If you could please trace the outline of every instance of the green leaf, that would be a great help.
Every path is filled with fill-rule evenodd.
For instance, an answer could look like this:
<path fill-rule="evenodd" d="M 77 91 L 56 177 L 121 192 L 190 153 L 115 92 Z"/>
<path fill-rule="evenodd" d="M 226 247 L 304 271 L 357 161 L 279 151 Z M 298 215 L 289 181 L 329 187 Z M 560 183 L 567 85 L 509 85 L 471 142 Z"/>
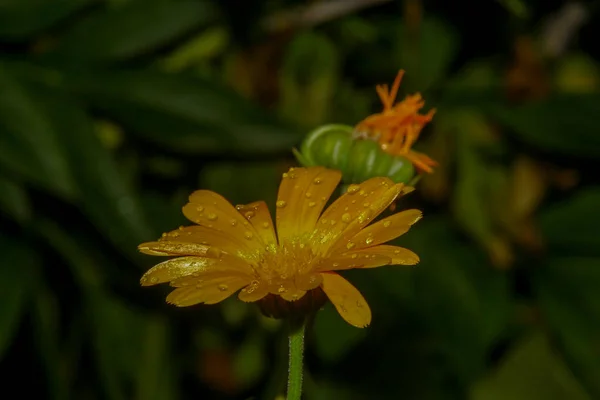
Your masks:
<path fill-rule="evenodd" d="M 510 295 L 508 278 L 506 274 L 492 268 L 483 254 L 471 245 L 460 240 L 456 232 L 442 219 L 429 218 L 417 224 L 405 238 L 403 237 L 400 244 L 416 252 L 421 258 L 421 262 L 413 271 L 413 282 L 414 288 L 413 307 L 440 341 L 440 351 L 446 356 L 457 376 L 464 382 L 468 382 L 479 375 L 483 370 L 488 351 L 505 331 L 513 307 Z"/>
<path fill-rule="evenodd" d="M 75 195 L 74 183 L 65 158 L 64 150 L 61 146 L 59 136 L 48 117 L 35 103 L 31 93 L 27 91 L 0 64 L 0 89 L 3 94 L 0 98 L 0 166 L 14 172 L 31 182 L 53 191 L 60 196 L 71 198 Z"/>
<path fill-rule="evenodd" d="M 571 367 L 573 372 L 587 389 L 593 398 L 598 398 L 600 394 L 600 348 L 599 344 L 600 332 L 600 293 L 597 289 L 600 285 L 600 258 L 568 257 L 553 258 L 546 264 L 538 268 L 533 277 L 533 282 L 542 314 L 550 329 L 551 335 L 556 339 L 565 359 Z"/>
<path fill-rule="evenodd" d="M 561 400 L 565 399 L 574 400 L 591 400 L 591 398 L 583 389 L 551 347 L 547 337 L 542 332 L 535 332 L 523 337 L 512 347 L 499 366 L 493 373 L 473 386 L 470 395 L 470 400 L 503 400 L 507 399 L 516 400 Z"/>
<path fill-rule="evenodd" d="M 52 26 L 75 12 L 98 1 L 95 0 L 3 0 L 0 6 L 0 37 L 11 40 L 22 40 Z"/>
<path fill-rule="evenodd" d="M 62 62 L 66 60 L 70 62 L 89 61 L 117 61 L 141 55 L 167 44 L 187 33 L 214 20 L 216 16 L 215 10 L 208 1 L 159 1 L 137 0 L 93 14 L 88 18 L 83 20 L 66 33 L 51 56 Z"/>
<path fill-rule="evenodd" d="M 25 244 L 3 235 L 0 235 L 0 302 L 2 305 L 0 313 L 0 360 L 10 344 L 13 336 L 18 328 L 25 305 L 35 286 L 37 278 L 36 267 L 39 262 L 35 253 Z"/>
<path fill-rule="evenodd" d="M 553 252 L 566 252 L 573 254 L 600 255 L 600 236 L 597 229 L 600 225 L 600 215 L 597 208 L 600 203 L 600 187 L 590 187 L 577 192 L 570 198 L 554 205 L 543 211 L 539 217 L 539 226 L 547 248 Z"/>
<path fill-rule="evenodd" d="M 600 155 L 600 136 L 597 129 L 600 125 L 600 114 L 597 109 L 600 102 L 600 93 L 581 93 L 557 95 L 544 100 L 514 107 L 504 106 L 489 106 L 488 113 L 499 122 L 512 130 L 522 140 L 543 150 L 562 155 L 596 157 Z"/>
<path fill-rule="evenodd" d="M 289 150 L 300 141 L 299 133 L 291 130 L 261 109 L 220 84 L 198 77 L 182 74 L 168 74 L 153 70 L 124 70 L 117 72 L 92 72 L 88 74 L 70 74 L 65 78 L 70 79 L 70 86 L 94 106 L 131 129 L 135 134 L 173 150 L 192 154 L 230 152 L 265 154 Z"/>
<path fill-rule="evenodd" d="M 236 381 L 242 390 L 254 386 L 263 375 L 267 366 L 266 352 L 264 347 L 265 341 L 261 334 L 252 334 L 246 338 L 242 344 L 237 348 L 233 360 L 233 369 Z"/>
<path fill-rule="evenodd" d="M 25 223 L 31 219 L 31 205 L 26 190 L 20 183 L 5 176 L 0 176 L 0 193 L 3 193 L 0 197 L 0 211 L 2 211 L 10 217 L 21 223 Z"/>

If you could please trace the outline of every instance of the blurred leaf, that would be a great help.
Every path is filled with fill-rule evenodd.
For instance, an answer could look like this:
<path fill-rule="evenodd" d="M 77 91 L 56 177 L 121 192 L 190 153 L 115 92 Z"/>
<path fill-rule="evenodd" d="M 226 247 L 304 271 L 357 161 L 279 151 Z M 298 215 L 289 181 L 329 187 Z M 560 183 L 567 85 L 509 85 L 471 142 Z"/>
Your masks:
<path fill-rule="evenodd" d="M 416 311 L 434 332 L 440 341 L 440 351 L 447 356 L 456 375 L 464 382 L 468 382 L 479 375 L 483 370 L 486 357 L 491 347 L 505 331 L 513 307 L 510 295 L 508 276 L 490 267 L 481 252 L 461 241 L 445 220 L 430 218 L 418 223 L 403 240 L 403 244 L 421 256 L 421 263 L 413 270 L 414 288 L 414 306 Z"/>
<path fill-rule="evenodd" d="M 0 210 L 4 211 L 9 216 L 18 222 L 23 223 L 31 219 L 31 205 L 26 191 L 23 186 L 7 177 L 0 175 L 0 193 L 3 193 L 0 197 Z"/>
<path fill-rule="evenodd" d="M 183 74 L 168 74 L 153 70 L 124 70 L 117 72 L 95 72 L 87 74 L 68 74 L 72 87 L 96 107 L 113 117 L 142 137 L 174 150 L 187 153 L 241 152 L 259 154 L 287 151 L 300 140 L 300 136 L 283 125 L 267 113 L 216 82 Z"/>
<path fill-rule="evenodd" d="M 61 148 L 59 135 L 46 115 L 40 110 L 32 97 L 32 93 L 27 92 L 7 71 L 0 66 L 0 87 L 3 94 L 0 98 L 0 165 L 20 175 L 24 178 L 51 190 L 64 197 L 71 198 L 75 193 L 74 183 L 65 158 L 64 149 Z"/>
<path fill-rule="evenodd" d="M 600 88 L 600 67 L 594 59 L 590 55 L 583 53 L 577 53 L 573 54 L 569 54 L 557 60 L 557 65 L 554 77 L 554 81 L 556 89 L 561 92 L 576 93 L 590 93 L 597 92 Z"/>
<path fill-rule="evenodd" d="M 50 27 L 75 12 L 98 1 L 96 0 L 3 0 L 0 6 L 0 37 L 12 40 L 21 40 Z"/>
<path fill-rule="evenodd" d="M 541 332 L 537 332 L 520 339 L 513 347 L 504 359 L 498 369 L 491 375 L 473 386 L 470 395 L 470 400 L 503 400 L 507 399 L 516 400 L 561 400 L 565 399 L 574 400 L 591 400 L 559 357 L 555 355 L 546 337 Z"/>
<path fill-rule="evenodd" d="M 36 266 L 38 262 L 36 255 L 27 245 L 14 239 L 0 234 L 0 302 L 2 305 L 0 313 L 0 359 L 3 359 L 3 355 L 19 325 L 25 304 L 32 293 L 31 292 L 37 282 Z"/>
<path fill-rule="evenodd" d="M 357 345 L 361 341 L 366 337 L 366 331 L 362 329 L 357 329 L 344 321 L 330 304 L 328 304 L 316 314 L 314 325 L 314 334 L 313 338 L 317 353 L 324 362 L 332 363 L 341 359 Z"/>
<path fill-rule="evenodd" d="M 510 12 L 516 16 L 520 18 L 528 18 L 529 14 L 529 11 L 525 1 L 521 0 L 496 0 L 500 3 Z"/>
<path fill-rule="evenodd" d="M 600 155 L 600 136 L 597 132 L 600 125 L 600 113 L 598 113 L 598 104 L 600 104 L 600 93 L 583 93 L 558 95 L 539 102 L 529 103 L 518 107 L 498 106 L 489 107 L 489 113 L 502 124 L 513 130 L 518 137 L 524 141 L 541 149 L 563 155 L 594 157 Z"/>
<path fill-rule="evenodd" d="M 242 390 L 252 386 L 262 377 L 267 365 L 266 355 L 263 337 L 259 334 L 254 334 L 246 338 L 242 344 L 238 347 L 233 360 L 233 368 L 236 381 L 241 387 Z"/>
<path fill-rule="evenodd" d="M 222 53 L 230 41 L 229 33 L 224 27 L 217 27 L 208 30 L 195 37 L 186 43 L 180 46 L 165 58 L 162 63 L 167 71 L 179 71 L 197 65 L 201 64 Z"/>
<path fill-rule="evenodd" d="M 494 59 L 477 59 L 467 63 L 454 75 L 450 77 L 444 82 L 443 89 L 440 100 L 436 106 L 441 110 L 451 107 L 460 107 L 479 108 L 483 105 L 496 103 L 502 100 L 503 96 L 503 76 L 500 70 L 497 66 L 498 62 Z M 435 120 L 439 120 L 437 114 Z"/>
<path fill-rule="evenodd" d="M 600 255 L 600 236 L 597 229 L 600 225 L 600 215 L 597 208 L 600 203 L 600 187 L 591 187 L 575 193 L 572 197 L 557 204 L 542 212 L 539 218 L 539 225 L 547 248 L 553 251 L 574 254 Z"/>
<path fill-rule="evenodd" d="M 92 14 L 89 18 L 83 20 L 65 34 L 55 51 L 51 56 L 61 61 L 66 60 L 70 62 L 83 61 L 114 61 L 138 56 L 165 45 L 186 33 L 215 19 L 216 14 L 214 9 L 209 2 L 188 0 L 178 1 L 161 1 L 135 0 L 123 5 Z"/>
<path fill-rule="evenodd" d="M 325 122 L 329 112 L 331 100 L 334 94 L 339 73 L 339 58 L 336 47 L 326 36 L 309 31 L 297 34 L 287 48 L 280 74 L 280 86 L 281 90 L 280 109 L 282 115 L 306 127 L 312 127 Z"/>
<path fill-rule="evenodd" d="M 553 258 L 546 264 L 534 272 L 533 283 L 542 313 L 551 330 L 551 334 L 556 338 L 566 360 L 576 375 L 594 398 L 598 398 L 600 394 L 600 322 L 600 293 L 597 289 L 600 285 L 600 258 L 567 257 Z"/>
<path fill-rule="evenodd" d="M 441 81 L 445 76 L 458 50 L 459 38 L 452 26 L 434 18 L 426 17 L 418 27 L 413 32 L 405 23 L 399 24 L 399 36 L 395 43 L 395 47 L 392 51 L 393 63 L 406 70 L 408 85 L 404 87 L 404 90 L 423 92 Z"/>

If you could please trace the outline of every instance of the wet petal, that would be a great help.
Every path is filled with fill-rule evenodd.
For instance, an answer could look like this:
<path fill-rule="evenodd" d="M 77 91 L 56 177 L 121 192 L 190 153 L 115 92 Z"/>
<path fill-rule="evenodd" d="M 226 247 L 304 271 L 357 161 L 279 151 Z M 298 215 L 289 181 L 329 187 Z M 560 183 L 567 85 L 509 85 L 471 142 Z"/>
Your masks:
<path fill-rule="evenodd" d="M 319 221 L 312 239 L 318 241 L 319 253 L 323 254 L 327 252 L 350 250 L 353 245 L 347 243 L 358 231 L 374 219 L 392 203 L 401 192 L 403 184 L 395 185 L 389 178 L 377 177 L 368 180 L 359 185 L 350 185 L 347 192 L 336 201 L 324 212 Z M 336 221 L 332 226 L 331 221 Z M 349 246 L 346 250 L 344 246 Z"/>
<path fill-rule="evenodd" d="M 420 260 L 418 255 L 408 249 L 401 247 L 389 245 L 380 245 L 378 246 L 370 247 L 353 252 L 353 254 L 364 255 L 368 255 L 380 257 L 385 257 L 391 260 L 389 264 L 392 265 L 414 265 L 418 264 Z M 362 268 L 371 268 L 376 267 L 379 265 L 365 264 Z"/>
<path fill-rule="evenodd" d="M 311 168 L 293 168 L 284 175 L 279 190 L 277 203 L 276 216 L 277 231 L 280 242 L 284 239 L 312 232 L 322 210 L 341 179 L 341 172 L 320 167 Z"/>
<path fill-rule="evenodd" d="M 198 303 L 213 304 L 220 302 L 230 296 L 238 290 L 249 283 L 248 279 L 243 277 L 229 276 L 224 277 L 218 276 L 211 279 L 207 279 L 197 283 L 196 285 L 191 285 L 177 288 L 168 295 L 166 301 L 180 307 L 190 306 Z"/>
<path fill-rule="evenodd" d="M 371 320 L 371 311 L 367 303 L 362 295 L 354 286 L 341 276 L 335 273 L 322 273 L 323 281 L 321 287 L 344 320 L 353 326 L 363 328 L 370 324 Z"/>
<path fill-rule="evenodd" d="M 214 259 L 202 257 L 178 257 L 158 264 L 145 273 L 140 280 L 142 286 L 149 286 L 172 281 L 187 276 L 199 276 L 217 272 L 223 272 L 232 275 L 248 275 L 252 273 L 251 268 L 245 264 L 224 263 L 222 259 Z"/>
<path fill-rule="evenodd" d="M 247 286 L 240 291 L 238 295 L 239 299 L 245 302 L 254 302 L 260 300 L 269 294 L 268 285 L 261 281 L 254 280 Z"/>
<path fill-rule="evenodd" d="M 277 240 L 272 219 L 268 207 L 264 201 L 258 201 L 245 205 L 239 205 L 235 207 L 250 223 L 254 227 L 264 245 L 273 244 L 277 244 Z"/>
<path fill-rule="evenodd" d="M 358 268 L 371 268 L 388 265 L 393 261 L 389 255 L 361 252 L 353 252 L 346 254 L 328 258 L 321 263 L 316 269 L 316 270 L 321 272 L 330 271 L 344 270 Z"/>
<path fill-rule="evenodd" d="M 321 274 L 317 273 L 313 273 L 311 274 L 301 274 L 295 278 L 295 283 L 296 287 L 302 290 L 308 291 L 314 289 L 315 289 L 321 285 L 322 279 Z"/>
<path fill-rule="evenodd" d="M 230 241 L 234 241 L 242 248 L 249 248 L 255 250 L 262 248 L 262 245 L 254 228 L 228 201 L 221 196 L 211 191 L 203 190 L 197 190 L 189 198 L 189 203 L 183 207 L 183 214 L 190 220 L 202 226 L 221 233 L 230 238 Z"/>
<path fill-rule="evenodd" d="M 373 246 L 390 241 L 402 235 L 408 231 L 412 225 L 422 218 L 422 211 L 415 209 L 411 209 L 397 213 L 363 229 L 350 239 L 355 244 L 355 248 L 358 249 Z"/>
<path fill-rule="evenodd" d="M 151 242 L 143 243 L 138 246 L 138 250 L 143 253 L 151 255 L 166 256 L 181 255 L 200 256 L 204 257 L 210 248 L 210 246 L 195 243 L 168 241 L 159 241 L 157 242 Z"/>

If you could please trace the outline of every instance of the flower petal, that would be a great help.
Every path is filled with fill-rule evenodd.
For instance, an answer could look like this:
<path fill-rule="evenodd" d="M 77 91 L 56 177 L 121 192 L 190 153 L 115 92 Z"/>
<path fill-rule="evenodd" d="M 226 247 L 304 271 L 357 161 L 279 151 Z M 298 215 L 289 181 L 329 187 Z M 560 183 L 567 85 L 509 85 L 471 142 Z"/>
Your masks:
<path fill-rule="evenodd" d="M 238 295 L 239 299 L 245 302 L 254 302 L 260 300 L 269 294 L 269 290 L 268 285 L 261 281 L 254 280 L 247 286 L 240 291 Z"/>
<path fill-rule="evenodd" d="M 245 264 L 227 264 L 221 259 L 215 259 L 190 256 L 192 257 L 182 257 L 171 259 L 156 265 L 144 274 L 140 280 L 141 286 L 149 286 L 172 281 L 187 276 L 197 276 L 220 271 L 226 272 L 228 275 L 235 274 L 240 276 L 244 276 L 252 274 L 251 268 Z"/>
<path fill-rule="evenodd" d="M 408 249 L 401 247 L 389 245 L 380 245 L 346 253 L 351 254 L 365 255 L 369 255 L 372 257 L 385 257 L 391 260 L 389 264 L 392 265 L 414 265 L 418 264 L 420 260 L 418 255 Z M 366 264 L 359 268 L 371 268 L 379 266 L 372 263 L 370 264 Z"/>
<path fill-rule="evenodd" d="M 249 248 L 254 250 L 261 249 L 262 245 L 254 228 L 226 199 L 214 192 L 205 190 L 197 190 L 189 198 L 190 202 L 183 207 L 183 213 L 187 218 L 196 223 L 211 230 L 220 232 L 235 241 L 242 248 Z"/>
<path fill-rule="evenodd" d="M 352 269 L 359 268 L 371 268 L 388 265 L 393 261 L 389 255 L 375 253 L 359 252 L 350 252 L 346 254 L 326 259 L 315 269 L 320 272 Z"/>
<path fill-rule="evenodd" d="M 371 320 L 371 311 L 367 303 L 362 295 L 354 286 L 341 276 L 335 273 L 322 273 L 323 281 L 321 287 L 344 320 L 353 326 L 363 328 L 370 324 Z"/>
<path fill-rule="evenodd" d="M 203 257 L 207 255 L 207 251 L 212 247 L 196 243 L 168 241 L 158 241 L 156 242 L 151 242 L 143 243 L 138 246 L 138 250 L 143 253 L 151 255 L 166 256 L 182 255 L 199 256 Z"/>
<path fill-rule="evenodd" d="M 320 167 L 311 168 L 292 168 L 284 176 L 279 188 L 276 215 L 277 231 L 280 243 L 284 239 L 312 232 L 322 210 L 341 179 L 341 171 L 327 169 Z"/>
<path fill-rule="evenodd" d="M 365 228 L 358 232 L 350 241 L 356 244 L 357 249 L 373 246 L 390 241 L 402 235 L 408 231 L 412 225 L 422 218 L 422 211 L 415 209 L 409 209 L 395 214 Z"/>
<path fill-rule="evenodd" d="M 357 232 L 375 218 L 391 204 L 402 190 L 403 184 L 395 185 L 389 178 L 377 177 L 368 180 L 359 185 L 350 185 L 347 192 L 335 201 L 322 215 L 312 238 L 320 243 L 319 253 L 323 254 L 337 250 L 349 250 L 355 245 L 347 243 Z"/>
<path fill-rule="evenodd" d="M 259 201 L 244 205 L 237 205 L 236 208 L 250 223 L 254 228 L 265 245 L 272 244 L 277 244 L 277 240 L 271 216 L 268 207 L 264 201 Z"/>
<path fill-rule="evenodd" d="M 198 284 L 177 288 L 168 295 L 166 301 L 180 307 L 189 306 L 200 303 L 211 304 L 217 303 L 225 299 L 241 288 L 249 283 L 248 278 L 236 276 L 218 276 L 211 279 L 207 279 Z"/>

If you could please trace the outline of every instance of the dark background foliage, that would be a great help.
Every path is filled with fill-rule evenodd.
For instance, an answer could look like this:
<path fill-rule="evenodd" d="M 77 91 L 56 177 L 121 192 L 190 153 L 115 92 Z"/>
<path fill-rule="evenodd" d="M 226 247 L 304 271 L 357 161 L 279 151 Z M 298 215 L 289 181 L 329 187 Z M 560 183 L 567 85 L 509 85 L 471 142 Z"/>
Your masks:
<path fill-rule="evenodd" d="M 307 341 L 306 399 L 600 399 L 600 183 L 596 170 L 600 152 L 599 2 L 501 0 L 461 2 L 408 0 L 312 1 L 288 0 L 1 0 L 0 5 L 0 380 L 4 394 L 53 399 L 273 399 L 283 391 L 287 356 L 281 324 L 233 298 L 220 305 L 178 309 L 163 303 L 167 288 L 139 288 L 139 277 L 158 259 L 137 254 L 136 246 L 186 222 L 179 211 L 191 191 L 203 187 L 220 192 L 235 204 L 265 199 L 272 207 L 281 173 L 294 163 L 291 150 L 308 131 L 324 123 L 354 123 L 380 109 L 373 85 L 392 81 L 399 68 L 407 70 L 400 94 L 420 91 L 438 112 L 418 145 L 441 164 L 400 206 L 423 208 L 426 217 L 397 242 L 416 251 L 423 261 L 416 268 L 392 267 L 346 273 L 367 298 L 374 312 L 372 327 L 362 330 L 348 326 L 329 305 L 318 314 Z"/>

